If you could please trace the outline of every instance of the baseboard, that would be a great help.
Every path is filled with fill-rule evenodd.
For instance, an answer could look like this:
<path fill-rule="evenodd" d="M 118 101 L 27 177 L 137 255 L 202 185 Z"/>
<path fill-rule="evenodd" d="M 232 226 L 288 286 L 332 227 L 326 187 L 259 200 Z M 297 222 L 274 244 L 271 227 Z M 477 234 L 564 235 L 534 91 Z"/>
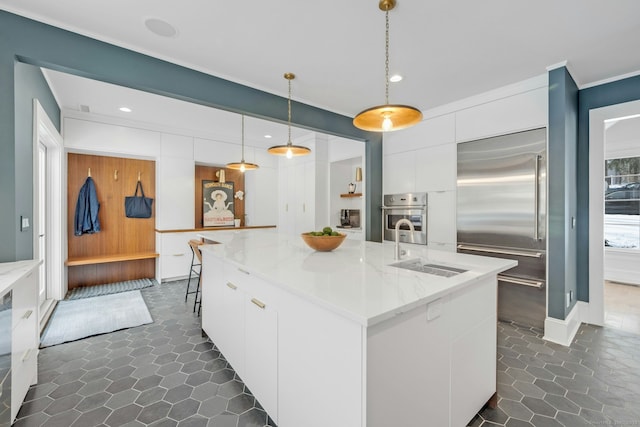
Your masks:
<path fill-rule="evenodd" d="M 583 304 L 577 303 L 573 308 L 567 317 L 563 320 L 547 317 L 545 320 L 544 335 L 543 339 L 565 346 L 569 346 L 573 340 L 582 322 L 584 308 Z"/>

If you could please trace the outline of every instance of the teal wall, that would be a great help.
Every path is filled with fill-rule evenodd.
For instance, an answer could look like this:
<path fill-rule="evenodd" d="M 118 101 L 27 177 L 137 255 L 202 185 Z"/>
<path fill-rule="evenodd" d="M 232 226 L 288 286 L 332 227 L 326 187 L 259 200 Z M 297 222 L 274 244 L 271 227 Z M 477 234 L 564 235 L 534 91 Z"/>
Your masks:
<path fill-rule="evenodd" d="M 38 99 L 43 108 L 58 130 L 60 130 L 60 110 L 40 68 L 17 62 L 15 66 L 15 164 L 20 166 L 15 169 L 15 182 L 32 184 L 32 180 L 34 176 L 33 165 L 34 150 L 33 145 L 33 100 Z M 32 258 L 33 226 L 34 217 L 33 212 L 33 185 L 27 188 L 22 185 L 15 195 L 16 224 L 19 224 L 20 215 L 28 216 L 32 225 L 22 233 L 16 225 L 16 246 L 15 257 L 19 260 Z"/>
<path fill-rule="evenodd" d="M 0 193 L 7 200 L 15 200 L 15 195 L 30 192 L 33 185 L 32 179 L 25 181 L 16 179 L 13 171 L 27 166 L 22 158 L 20 165 L 14 162 L 14 152 L 22 150 L 23 141 L 17 140 L 13 99 L 15 81 L 14 68 L 16 63 L 30 64 L 170 97 L 190 102 L 267 119 L 283 123 L 287 122 L 287 99 L 218 78 L 190 69 L 5 12 L 0 10 L 0 114 L 0 179 L 2 188 L 9 188 Z M 291 119 L 295 126 L 334 135 L 365 141 L 367 156 L 366 174 L 367 190 L 366 201 L 368 214 L 367 239 L 378 240 L 381 228 L 380 196 L 382 185 L 382 134 L 362 131 L 353 126 L 351 118 L 294 101 L 292 107 L 296 114 Z M 22 213 L 33 217 L 33 211 L 17 213 L 17 205 L 0 206 L 0 242 L 0 262 L 12 260 L 33 253 L 30 246 L 17 245 L 15 235 L 17 220 Z"/>
<path fill-rule="evenodd" d="M 577 204 L 576 191 L 578 96 L 578 88 L 565 66 L 549 71 L 549 119 L 548 180 L 549 184 L 548 197 L 548 316 L 564 320 L 577 301 L 576 262 L 577 231 L 572 225 L 572 218 L 576 217 Z M 566 293 L 573 291 L 573 299 L 569 307 L 566 306 Z"/>
<path fill-rule="evenodd" d="M 589 301 L 589 196 L 589 113 L 591 109 L 599 108 L 632 101 L 640 100 L 640 75 L 581 90 L 579 94 L 577 165 L 577 213 L 578 217 L 577 228 L 577 283 L 578 299 L 582 301 Z"/>

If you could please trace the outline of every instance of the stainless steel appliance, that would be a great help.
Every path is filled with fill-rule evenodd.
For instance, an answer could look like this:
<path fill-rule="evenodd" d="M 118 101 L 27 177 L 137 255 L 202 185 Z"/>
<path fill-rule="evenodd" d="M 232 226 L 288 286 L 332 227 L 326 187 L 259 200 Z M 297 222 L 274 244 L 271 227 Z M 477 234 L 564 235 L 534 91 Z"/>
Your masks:
<path fill-rule="evenodd" d="M 499 275 L 498 306 L 498 319 L 543 328 L 546 312 L 546 128 L 529 131 L 458 144 L 457 173 L 457 230 L 458 252 L 518 260 L 518 266 Z"/>
<path fill-rule="evenodd" d="M 396 194 L 384 195 L 382 208 L 383 212 L 383 234 L 384 240 L 395 241 L 395 230 L 396 222 L 404 218 L 410 221 L 414 225 L 414 230 L 412 233 L 408 225 L 401 224 L 399 234 L 399 240 L 402 242 L 420 244 L 427 244 L 427 193 L 406 193 L 404 194 Z"/>
<path fill-rule="evenodd" d="M 340 216 L 340 224 L 337 228 L 360 228 L 360 209 L 341 209 Z"/>
<path fill-rule="evenodd" d="M 9 291 L 0 296 L 0 426 L 9 426 L 11 423 L 11 360 L 12 348 L 11 344 L 12 336 L 12 291 Z"/>

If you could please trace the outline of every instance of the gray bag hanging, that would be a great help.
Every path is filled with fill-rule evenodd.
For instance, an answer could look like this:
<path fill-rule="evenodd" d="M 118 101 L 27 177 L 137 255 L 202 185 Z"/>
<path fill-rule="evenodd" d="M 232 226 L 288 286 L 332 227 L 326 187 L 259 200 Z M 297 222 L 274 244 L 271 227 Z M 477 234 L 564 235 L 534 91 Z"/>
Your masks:
<path fill-rule="evenodd" d="M 152 214 L 152 207 L 153 199 L 151 198 L 145 197 L 143 188 L 141 182 L 138 180 L 134 196 L 125 196 L 125 215 L 129 218 L 150 218 Z M 140 190 L 141 195 L 138 197 L 138 190 Z"/>

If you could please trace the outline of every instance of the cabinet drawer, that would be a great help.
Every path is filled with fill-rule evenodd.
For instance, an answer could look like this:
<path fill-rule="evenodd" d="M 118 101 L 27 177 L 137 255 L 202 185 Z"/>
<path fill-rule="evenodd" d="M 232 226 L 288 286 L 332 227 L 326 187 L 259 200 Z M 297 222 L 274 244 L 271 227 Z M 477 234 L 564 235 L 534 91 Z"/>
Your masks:
<path fill-rule="evenodd" d="M 12 366 L 11 379 L 12 383 L 11 402 L 11 409 L 12 421 L 16 417 L 26 395 L 30 385 L 35 383 L 37 378 L 37 362 L 38 348 L 30 348 L 30 349 L 18 352 L 12 352 Z M 14 334 L 14 339 L 17 337 Z"/>
<path fill-rule="evenodd" d="M 12 304 L 12 312 L 13 330 L 20 323 L 22 319 L 27 317 L 30 319 L 37 318 L 36 306 L 38 297 L 37 292 L 37 270 L 33 270 L 24 277 L 13 285 Z"/>
<path fill-rule="evenodd" d="M 197 239 L 197 233 L 193 232 L 184 232 L 182 233 L 163 233 L 160 238 L 161 244 L 159 250 L 162 255 L 187 254 L 192 254 L 188 244 L 189 240 L 193 239 Z"/>
<path fill-rule="evenodd" d="M 181 277 L 188 277 L 192 259 L 192 253 L 187 254 L 165 255 L 160 257 L 160 275 L 162 280 Z"/>

